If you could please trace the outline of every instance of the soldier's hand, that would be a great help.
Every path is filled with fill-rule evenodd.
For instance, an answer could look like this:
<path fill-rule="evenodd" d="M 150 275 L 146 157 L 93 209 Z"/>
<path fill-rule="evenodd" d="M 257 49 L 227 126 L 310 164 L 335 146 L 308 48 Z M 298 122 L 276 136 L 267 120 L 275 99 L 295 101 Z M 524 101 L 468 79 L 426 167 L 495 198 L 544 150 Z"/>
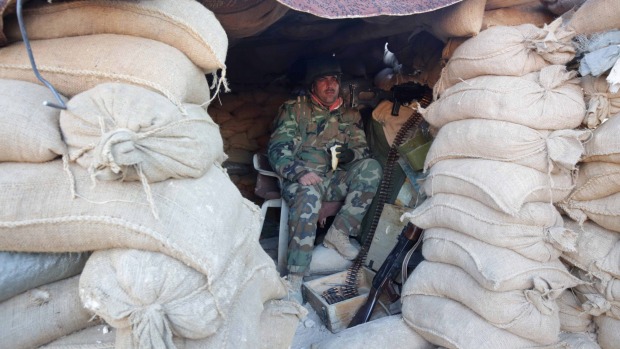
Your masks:
<path fill-rule="evenodd" d="M 315 173 L 313 172 L 308 172 L 302 176 L 298 179 L 298 183 L 302 184 L 303 185 L 314 185 L 319 183 L 322 182 L 322 178 Z"/>
<path fill-rule="evenodd" d="M 355 157 L 353 150 L 349 149 L 347 144 L 346 144 L 339 146 L 336 150 L 338 151 L 337 158 L 339 159 L 339 163 L 348 163 L 354 160 L 354 155 Z"/>

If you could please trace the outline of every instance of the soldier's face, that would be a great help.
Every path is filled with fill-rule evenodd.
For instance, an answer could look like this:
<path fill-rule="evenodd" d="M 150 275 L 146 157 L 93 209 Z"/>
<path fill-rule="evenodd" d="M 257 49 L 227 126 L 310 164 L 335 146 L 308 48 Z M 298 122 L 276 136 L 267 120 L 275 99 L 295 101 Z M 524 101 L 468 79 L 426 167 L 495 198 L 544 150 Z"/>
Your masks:
<path fill-rule="evenodd" d="M 337 99 L 339 95 L 339 80 L 337 76 L 330 76 L 317 77 L 313 85 L 313 92 L 315 95 L 324 105 L 329 106 L 333 104 Z"/>

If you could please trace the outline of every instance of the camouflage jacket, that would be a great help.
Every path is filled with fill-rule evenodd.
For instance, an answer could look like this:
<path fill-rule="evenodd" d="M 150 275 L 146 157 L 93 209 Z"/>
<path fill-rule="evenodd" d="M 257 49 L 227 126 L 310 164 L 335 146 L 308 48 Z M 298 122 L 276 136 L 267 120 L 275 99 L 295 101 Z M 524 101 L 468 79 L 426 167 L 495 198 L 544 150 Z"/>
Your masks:
<path fill-rule="evenodd" d="M 330 112 L 327 108 L 306 97 L 299 97 L 298 99 L 285 102 L 280 109 L 279 115 L 274 121 L 273 130 L 268 147 L 268 156 L 272 166 L 280 176 L 289 181 L 295 181 L 304 174 L 311 171 L 324 177 L 331 169 L 329 148 L 336 144 L 346 144 L 355 153 L 354 161 L 370 157 L 370 152 L 368 148 L 359 112 L 347 108 L 343 105 Z"/>

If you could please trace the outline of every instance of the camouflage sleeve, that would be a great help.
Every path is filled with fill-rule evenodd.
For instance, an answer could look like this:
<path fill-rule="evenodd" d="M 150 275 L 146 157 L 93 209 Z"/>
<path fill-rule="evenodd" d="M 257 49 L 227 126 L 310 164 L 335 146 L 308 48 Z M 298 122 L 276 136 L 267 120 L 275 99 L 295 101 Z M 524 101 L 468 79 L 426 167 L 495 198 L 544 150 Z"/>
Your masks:
<path fill-rule="evenodd" d="M 354 160 L 369 158 L 371 154 L 367 144 L 365 133 L 363 129 L 362 121 L 359 112 L 351 112 L 346 116 L 346 120 L 348 123 L 348 128 L 346 131 L 349 136 L 349 140 L 348 144 L 349 148 L 354 151 Z"/>
<path fill-rule="evenodd" d="M 301 162 L 295 158 L 295 150 L 300 142 L 301 135 L 296 118 L 292 109 L 291 105 L 284 104 L 281 108 L 278 116 L 275 121 L 272 134 L 268 146 L 268 155 L 270 163 L 278 175 L 290 181 L 295 181 L 304 174 L 306 170 Z"/>

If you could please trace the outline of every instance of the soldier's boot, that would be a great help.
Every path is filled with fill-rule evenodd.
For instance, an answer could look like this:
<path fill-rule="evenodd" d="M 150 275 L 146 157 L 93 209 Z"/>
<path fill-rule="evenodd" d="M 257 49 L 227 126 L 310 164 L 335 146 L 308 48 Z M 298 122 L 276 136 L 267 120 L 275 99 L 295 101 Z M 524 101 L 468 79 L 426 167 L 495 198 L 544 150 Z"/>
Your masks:
<path fill-rule="evenodd" d="M 345 259 L 349 260 L 353 260 L 359 254 L 359 249 L 352 245 L 349 238 L 348 234 L 332 227 L 328 231 L 324 239 L 323 243 L 326 248 L 334 249 L 342 255 Z"/>
<path fill-rule="evenodd" d="M 301 287 L 303 282 L 303 273 L 289 273 L 287 277 L 289 284 L 290 290 L 289 288 L 288 300 L 294 301 L 302 305 L 303 303 L 303 299 Z"/>

